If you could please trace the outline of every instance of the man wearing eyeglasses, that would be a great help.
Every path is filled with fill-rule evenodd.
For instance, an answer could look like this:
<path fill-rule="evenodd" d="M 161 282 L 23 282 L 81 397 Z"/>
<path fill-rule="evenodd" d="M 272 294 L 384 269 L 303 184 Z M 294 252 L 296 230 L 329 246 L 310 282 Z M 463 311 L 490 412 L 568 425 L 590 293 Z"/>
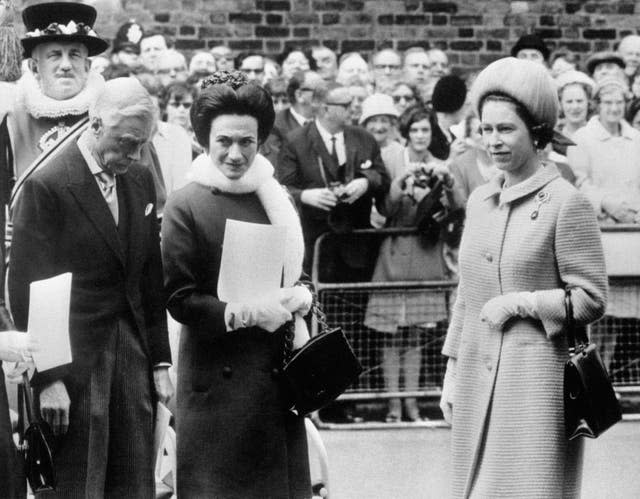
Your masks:
<path fill-rule="evenodd" d="M 315 241 L 324 232 L 347 233 L 354 229 L 370 228 L 370 216 L 373 199 L 381 200 L 389 188 L 390 180 L 381 158 L 379 148 L 373 137 L 363 129 L 347 125 L 350 115 L 351 95 L 346 87 L 336 87 L 329 89 L 325 83 L 321 83 L 313 91 L 313 101 L 317 109 L 315 121 L 289 133 L 280 152 L 276 173 L 279 181 L 289 189 L 299 208 L 306 248 L 305 270 L 310 273 Z M 336 244 L 323 247 L 323 262 L 324 280 L 360 282 L 370 280 L 374 253 L 362 238 L 342 238 Z"/>
<path fill-rule="evenodd" d="M 376 92 L 385 93 L 393 83 L 401 77 L 402 73 L 402 57 L 398 52 L 391 48 L 387 48 L 379 51 L 372 56 L 372 64 L 374 80 Z"/>
<path fill-rule="evenodd" d="M 312 121 L 314 117 L 313 100 L 314 89 L 323 81 L 322 77 L 314 71 L 310 70 L 294 74 L 287 85 L 287 95 L 291 104 L 289 108 L 277 112 L 273 129 L 261 152 L 278 168 L 277 158 L 283 142 L 291 131 L 302 127 L 308 122 Z"/>

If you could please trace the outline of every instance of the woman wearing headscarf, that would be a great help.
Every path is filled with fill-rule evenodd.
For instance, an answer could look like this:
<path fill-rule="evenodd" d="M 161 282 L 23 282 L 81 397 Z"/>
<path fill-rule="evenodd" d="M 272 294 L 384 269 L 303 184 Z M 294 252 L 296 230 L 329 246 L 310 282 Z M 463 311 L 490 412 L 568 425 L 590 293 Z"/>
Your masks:
<path fill-rule="evenodd" d="M 267 496 L 294 499 L 310 497 L 311 491 L 304 420 L 288 410 L 289 405 L 280 377 L 285 341 L 285 325 L 293 316 L 306 314 L 311 306 L 311 294 L 305 286 L 296 284 L 301 274 L 304 246 L 299 219 L 286 191 L 273 177 L 273 166 L 256 151 L 269 134 L 274 121 L 273 103 L 266 89 L 248 82 L 242 73 L 222 71 L 207 79 L 191 110 L 191 120 L 196 137 L 207 152 L 193 161 L 191 182 L 171 196 L 165 208 L 162 229 L 163 260 L 169 313 L 183 325 L 180 344 L 177 398 L 177 493 L 179 497 L 262 498 Z M 284 256 L 283 286 L 278 293 L 257 300 L 242 302 L 224 302 L 218 296 L 218 283 L 227 220 L 286 227 L 286 248 Z M 294 346 L 304 342 L 304 335 L 296 325 Z"/>
<path fill-rule="evenodd" d="M 607 299 L 607 280 L 599 228 L 594 211 L 586 197 L 561 178 L 554 163 L 541 161 L 539 153 L 552 138 L 557 115 L 557 96 L 554 84 L 543 65 L 506 57 L 491 64 L 480 73 L 472 88 L 472 103 L 479 116 L 484 144 L 501 173 L 472 193 L 467 204 L 467 217 L 459 254 L 460 286 L 442 354 L 449 357 L 440 405 L 446 418 L 452 425 L 452 497 L 477 498 L 499 497 L 560 498 L 580 497 L 583 443 L 580 439 L 568 441 L 565 435 L 563 404 L 563 373 L 568 347 L 564 329 L 566 288 L 571 288 L 576 324 L 585 325 L 603 316 Z"/>

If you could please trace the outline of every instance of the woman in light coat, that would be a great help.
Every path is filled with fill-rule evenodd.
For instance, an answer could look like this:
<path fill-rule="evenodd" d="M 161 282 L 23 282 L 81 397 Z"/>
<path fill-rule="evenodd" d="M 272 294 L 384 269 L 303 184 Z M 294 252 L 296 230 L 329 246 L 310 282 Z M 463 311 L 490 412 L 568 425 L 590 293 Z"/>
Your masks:
<path fill-rule="evenodd" d="M 366 310 L 365 325 L 381 334 L 384 342 L 383 367 L 386 387 L 389 392 L 398 393 L 400 388 L 400 373 L 403 378 L 405 392 L 418 391 L 423 346 L 433 343 L 438 336 L 442 337 L 448 316 L 447 297 L 441 290 L 403 290 L 376 291 L 370 298 Z M 399 130 L 408 145 L 382 149 L 383 159 L 393 183 L 379 208 L 386 219 L 386 227 L 416 229 L 418 215 L 433 216 L 433 213 L 420 214 L 421 201 L 430 191 L 426 183 L 436 179 L 443 180 L 444 186 L 440 201 L 450 212 L 463 207 L 463 195 L 454 189 L 453 179 L 444 163 L 433 156 L 429 148 L 435 143 L 446 144 L 446 139 L 438 127 L 436 113 L 422 106 L 411 106 L 400 117 Z M 386 237 L 381 244 L 372 280 L 376 282 L 411 281 L 441 281 L 450 279 L 451 275 L 444 258 L 444 228 L 436 228 L 431 234 L 397 234 Z M 405 420 L 416 421 L 421 419 L 416 398 L 408 397 L 404 399 Z M 390 398 L 386 422 L 397 422 L 403 418 L 400 398 Z"/>
<path fill-rule="evenodd" d="M 472 193 L 468 202 L 466 223 L 460 250 L 460 279 L 458 295 L 443 352 L 449 358 L 441 403 L 445 418 L 452 423 L 452 497 L 477 498 L 521 497 L 532 498 L 579 498 L 583 444 L 582 440 L 566 440 L 563 413 L 563 367 L 567 357 L 567 341 L 563 331 L 565 288 L 571 287 L 576 323 L 586 325 L 603 315 L 607 298 L 607 279 L 598 223 L 589 201 L 560 176 L 554 164 L 542 162 L 538 153 L 551 139 L 558 111 L 554 85 L 544 66 L 507 57 L 491 64 L 479 75 L 472 89 L 472 102 L 479 115 L 484 144 L 501 173 Z"/>

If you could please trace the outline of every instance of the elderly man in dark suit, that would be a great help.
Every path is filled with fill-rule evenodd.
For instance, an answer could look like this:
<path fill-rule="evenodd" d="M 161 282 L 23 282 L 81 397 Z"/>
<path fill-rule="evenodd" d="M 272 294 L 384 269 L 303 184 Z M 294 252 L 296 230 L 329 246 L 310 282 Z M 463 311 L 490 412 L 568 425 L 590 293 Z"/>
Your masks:
<path fill-rule="evenodd" d="M 41 414 L 57 435 L 55 461 L 59 484 L 54 497 L 154 497 L 153 421 L 155 400 L 167 401 L 173 390 L 167 371 L 171 361 L 163 299 L 161 263 L 154 182 L 148 169 L 139 165 L 141 150 L 151 137 L 155 110 L 148 94 L 136 79 L 123 78 L 110 81 L 89 108 L 90 127 L 76 140 L 70 141 L 47 166 L 33 174 L 24 184 L 14 212 L 14 228 L 9 275 L 10 302 L 17 328 L 26 330 L 29 304 L 29 283 L 66 272 L 73 273 L 69 330 L 73 362 L 35 374 L 33 380 Z"/>
<path fill-rule="evenodd" d="M 305 271 L 310 272 L 314 245 L 317 238 L 325 232 L 349 232 L 354 229 L 370 228 L 370 217 L 373 199 L 381 199 L 389 188 L 390 179 L 381 158 L 379 149 L 374 137 L 362 129 L 346 125 L 349 118 L 349 108 L 352 99 L 347 88 L 337 87 L 330 89 L 323 83 L 316 87 L 313 98 L 317 111 L 316 120 L 289 133 L 279 155 L 277 173 L 279 181 L 288 188 L 299 206 L 306 248 Z M 372 258 L 371 245 L 362 238 L 342 239 L 338 244 L 325 247 L 326 265 L 322 266 L 329 279 L 344 281 L 370 280 Z"/>

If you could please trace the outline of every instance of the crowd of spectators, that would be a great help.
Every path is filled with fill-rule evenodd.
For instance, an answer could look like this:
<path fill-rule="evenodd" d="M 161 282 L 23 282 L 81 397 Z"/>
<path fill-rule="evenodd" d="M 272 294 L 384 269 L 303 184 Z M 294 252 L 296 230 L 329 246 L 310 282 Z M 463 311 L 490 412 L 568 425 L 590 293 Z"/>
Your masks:
<path fill-rule="evenodd" d="M 271 92 L 276 112 L 275 127 L 259 151 L 273 163 L 277 178 L 293 192 L 307 228 L 307 253 L 312 253 L 319 229 L 340 232 L 356 228 L 409 227 L 417 224 L 414 180 L 420 171 L 451 181 L 461 206 L 474 188 L 490 179 L 496 170 L 482 146 L 477 119 L 465 96 L 477 73 L 452 73 L 446 52 L 437 48 L 425 49 L 418 45 L 402 52 L 387 47 L 370 54 L 354 52 L 338 54 L 324 45 L 288 50 L 277 56 L 255 53 L 234 53 L 224 45 L 193 53 L 189 59 L 174 49 L 163 35 L 147 31 L 132 21 L 120 27 L 110 56 L 95 57 L 92 68 L 108 77 L 135 75 L 157 100 L 161 125 L 158 132 L 176 145 L 189 139 L 192 159 L 203 152 L 191 130 L 189 111 L 203 79 L 217 70 L 238 69 Z M 602 223 L 640 223 L 640 36 L 630 35 L 619 42 L 617 51 L 595 52 L 584 59 L 562 47 L 552 52 L 538 35 L 529 33 L 516 40 L 509 55 L 546 65 L 557 86 L 560 113 L 555 138 L 544 150 L 545 159 L 556 163 L 564 177 L 587 194 Z M 348 203 L 343 203 L 337 190 L 358 178 L 338 168 L 334 178 L 306 178 L 301 158 L 292 161 L 291 135 L 305 147 L 314 147 L 313 140 L 295 131 L 327 119 L 340 122 L 335 129 L 336 136 L 351 127 L 363 128 L 375 137 L 388 178 L 374 189 L 366 188 L 361 195 L 371 209 L 369 220 L 341 208 Z M 390 280 L 389 267 L 404 280 L 425 277 L 406 261 L 407 250 L 393 250 L 397 238 L 372 245 L 381 253 L 365 258 L 366 264 L 343 267 L 333 261 L 321 266 L 322 277 L 331 280 Z M 434 278 L 456 278 L 456 239 L 431 231 L 432 245 L 412 255 L 430 253 L 430 261 L 439 263 L 427 273 Z M 606 321 L 636 322 L 640 293 L 636 286 L 614 286 Z M 395 344 L 417 325 L 437 324 L 440 319 L 414 321 L 390 312 L 392 326 L 359 314 L 367 326 L 387 334 L 401 332 L 386 343 Z M 401 126 L 417 114 L 429 125 L 427 154 L 416 158 L 415 145 Z M 396 385 L 397 348 L 390 348 L 385 376 L 391 388 Z M 615 346 L 614 337 L 602 342 L 606 363 L 611 367 Z M 443 195 L 446 215 L 457 211 L 457 204 L 450 195 Z M 399 401 L 390 402 L 389 420 L 399 419 Z M 336 213 L 353 218 L 350 223 L 335 226 Z M 382 302 L 407 305 L 401 298 L 379 296 Z M 335 105 L 327 96 L 339 87 L 344 89 Z M 187 135 L 168 134 L 167 126 L 182 128 Z M 408 367 L 404 377 L 415 380 L 415 367 Z M 307 255 L 306 270 L 311 273 L 311 254 Z M 331 142 L 325 142 L 326 152 L 331 152 Z M 409 406 L 408 413 L 417 415 L 415 408 Z M 335 260 L 335 248 L 327 251 Z M 399 199 L 411 200 L 399 206 Z M 185 172 L 189 162 L 183 158 Z M 388 207 L 395 206 L 391 216 Z"/>
<path fill-rule="evenodd" d="M 489 180 L 497 170 L 483 147 L 477 119 L 466 95 L 477 73 L 452 72 L 446 52 L 438 48 L 424 49 L 419 43 L 403 52 L 387 47 L 370 54 L 354 52 L 339 54 L 324 45 L 288 50 L 276 56 L 259 53 L 235 53 L 225 44 L 186 55 L 175 49 L 169 38 L 130 20 L 119 28 L 108 52 L 92 57 L 91 73 L 101 73 L 105 80 L 126 76 L 138 78 L 157 105 L 157 124 L 151 151 L 160 212 L 169 194 L 186 183 L 191 161 L 204 152 L 191 127 L 190 111 L 204 80 L 216 71 L 237 69 L 272 95 L 276 116 L 274 129 L 259 150 L 274 165 L 276 178 L 288 188 L 298 204 L 306 239 L 305 270 L 310 274 L 313 245 L 321 231 L 347 232 L 353 229 L 421 226 L 420 240 L 388 240 L 328 250 L 331 260 L 321 267 L 325 279 L 341 281 L 456 279 L 456 249 L 465 202 L 473 189 Z M 593 52 L 582 64 L 579 56 L 562 47 L 552 52 L 537 34 L 526 34 L 513 43 L 510 56 L 531 60 L 547 67 L 557 86 L 560 115 L 553 140 L 541 154 L 557 164 L 563 176 L 588 196 L 602 224 L 640 224 L 640 36 L 630 35 L 621 40 L 616 51 Z M 395 337 L 389 341 L 394 345 L 414 327 L 438 324 L 444 316 L 439 303 L 431 317 L 392 314 L 381 323 L 363 303 L 360 315 L 366 326 Z M 636 322 L 640 316 L 640 290 L 635 286 L 613 287 L 607 320 Z M 380 301 L 406 308 L 406 299 L 380 295 Z M 427 273 L 414 269 L 415 257 L 433 263 Z M 406 366 L 405 383 L 415 385 L 415 366 Z M 390 420 L 399 419 L 398 400 L 390 404 Z M 397 375 L 386 367 L 390 385 L 397 385 Z M 605 363 L 612 363 L 613 350 L 604 350 Z M 416 418 L 417 410 L 410 405 L 407 412 Z M 434 179 L 445 187 L 436 191 Z M 392 347 L 389 358 L 398 357 Z"/>

